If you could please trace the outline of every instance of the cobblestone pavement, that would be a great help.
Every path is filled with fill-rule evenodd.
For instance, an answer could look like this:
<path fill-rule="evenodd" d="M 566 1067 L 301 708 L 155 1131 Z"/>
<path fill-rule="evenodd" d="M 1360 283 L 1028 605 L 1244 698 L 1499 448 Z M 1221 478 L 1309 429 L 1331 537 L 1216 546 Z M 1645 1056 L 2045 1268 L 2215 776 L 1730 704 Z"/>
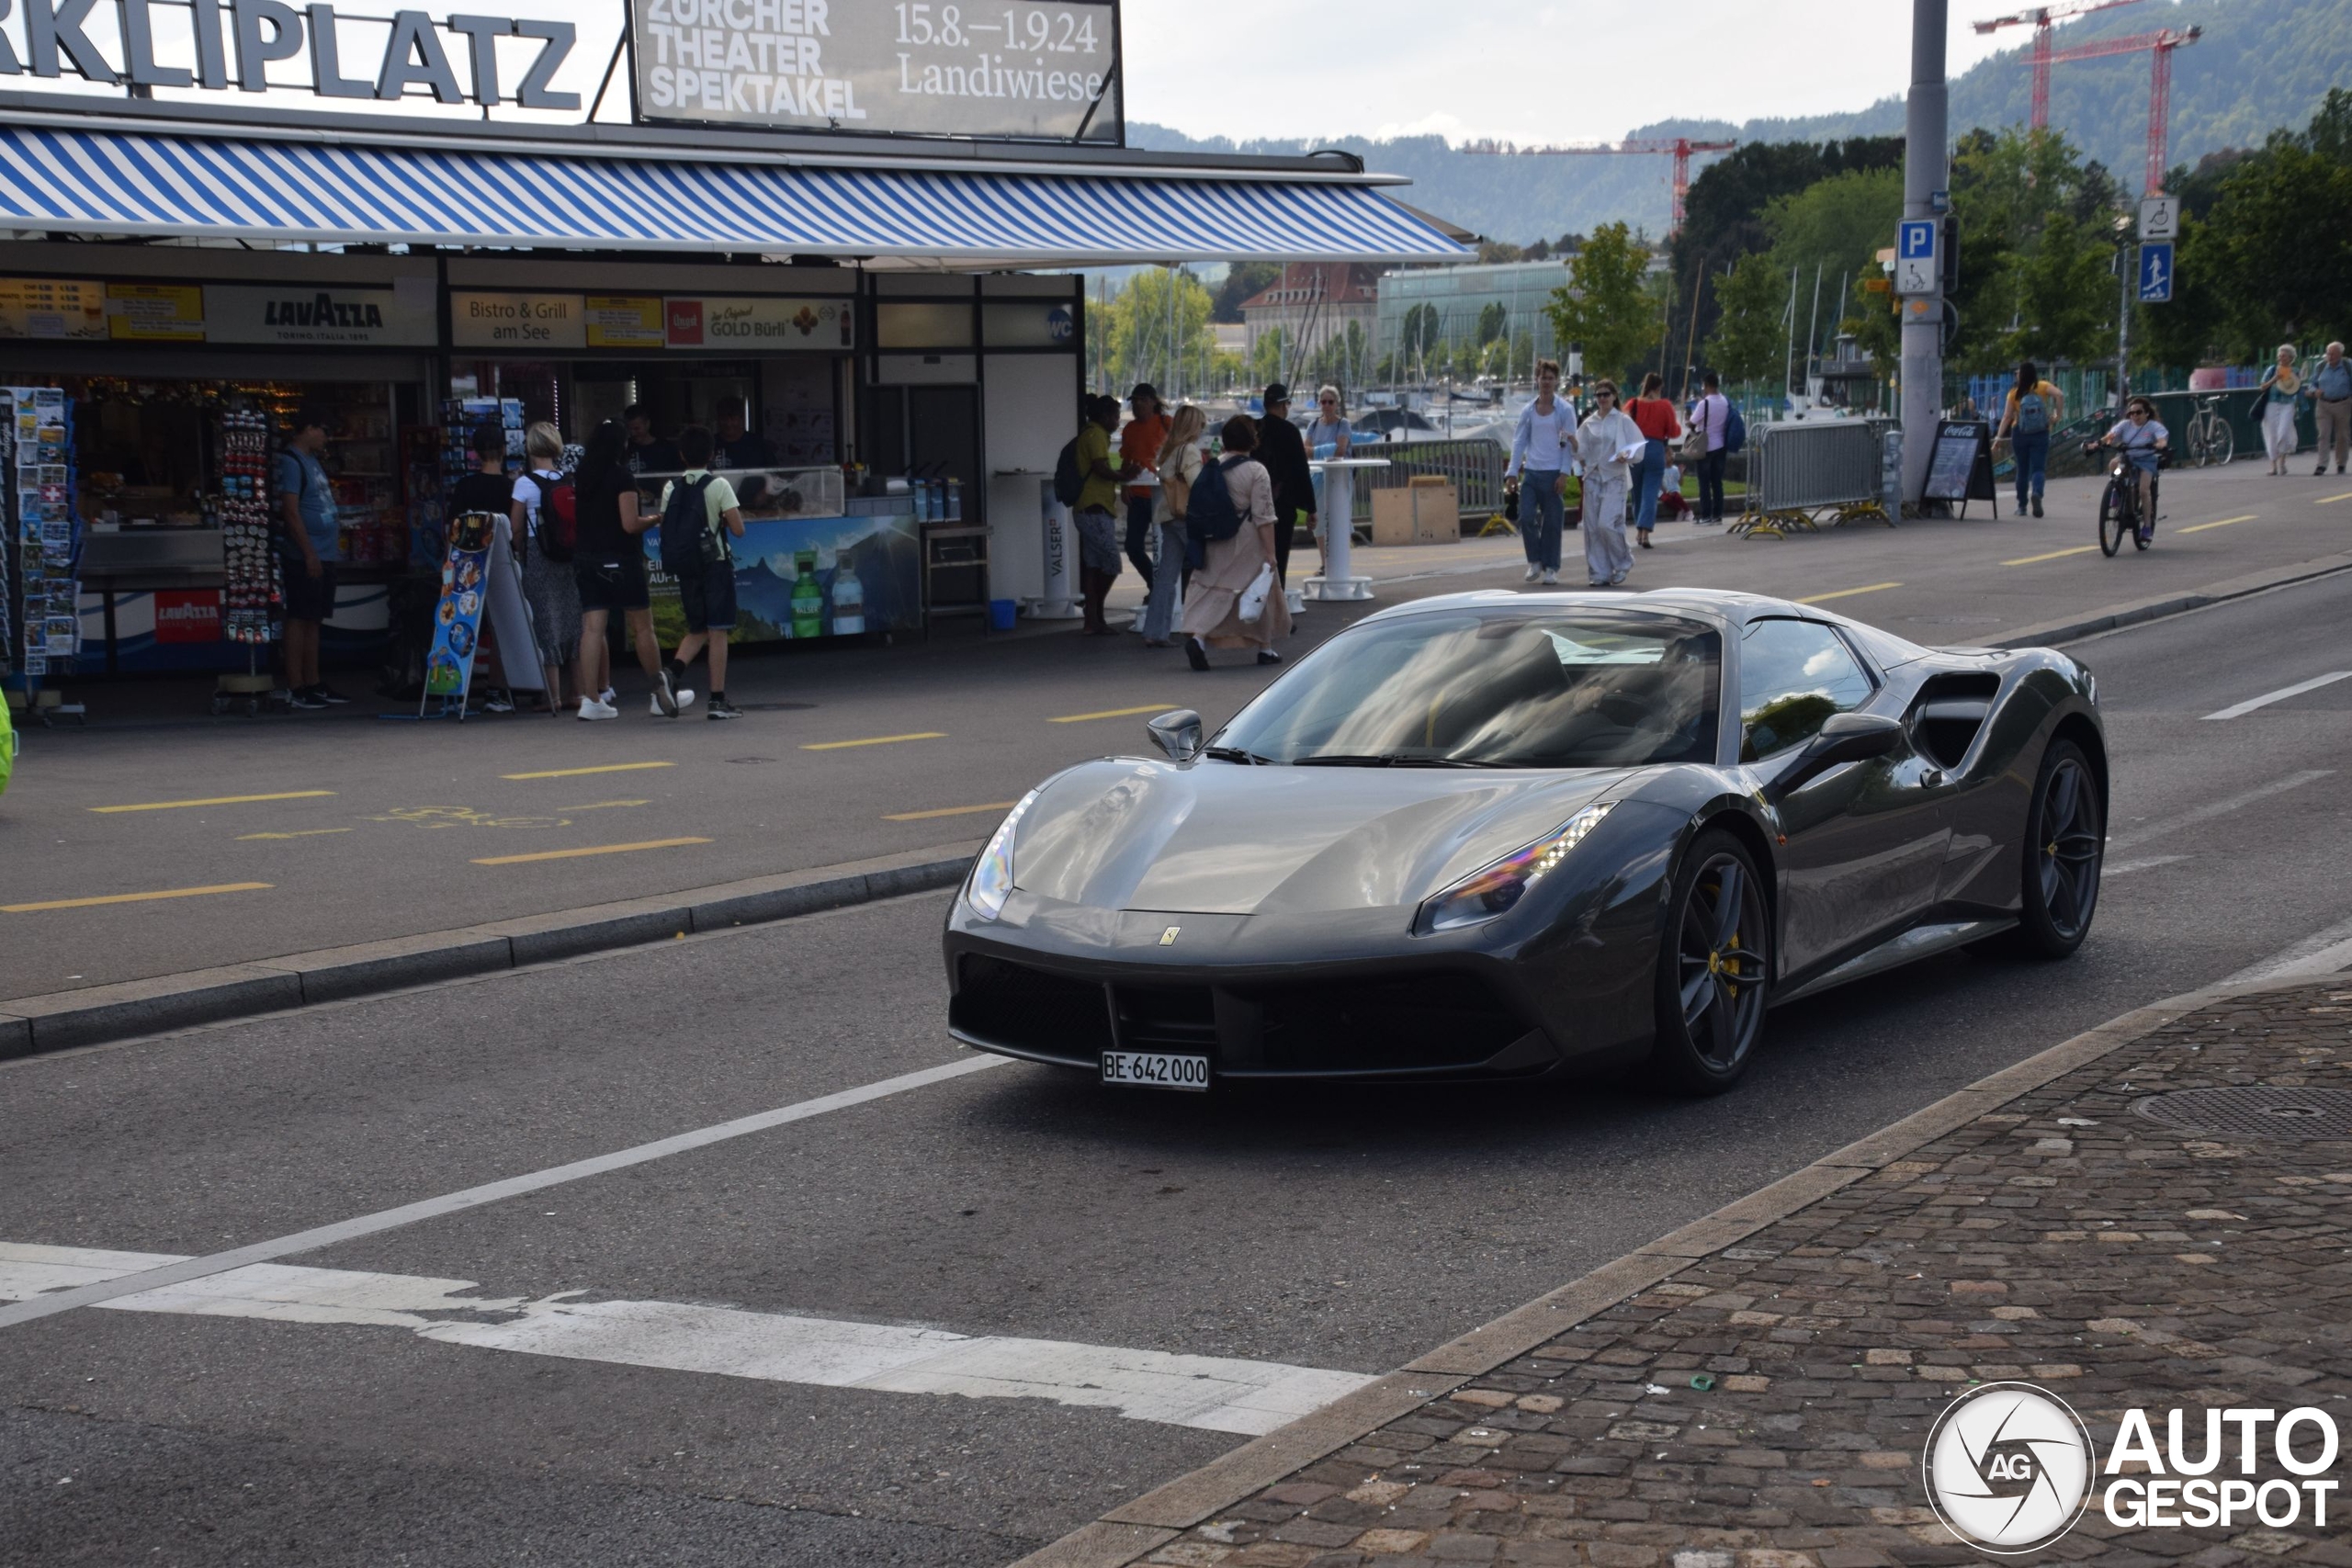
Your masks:
<path fill-rule="evenodd" d="M 2269 991 L 2187 1016 L 1999 1108 L 1725 1247 L 1186 1532 L 1143 1560 L 1187 1568 L 1399 1568 L 1399 1564 L 1590 1564 L 1609 1568 L 1834 1568 L 1986 1562 L 1937 1521 L 1922 1484 L 1922 1448 L 1937 1415 L 1974 1383 L 2023 1379 L 2060 1394 L 2086 1422 L 2104 1462 L 2127 1406 L 2147 1407 L 2161 1445 L 2167 1408 L 2188 1409 L 2193 1456 L 2199 1407 L 2320 1408 L 2352 1429 L 2352 1141 L 2288 1141 L 2168 1128 L 2134 1109 L 2163 1091 L 2256 1083 L 2352 1090 L 2352 989 L 2327 986 Z M 2335 1494 L 2323 1527 L 2306 1504 L 2290 1528 L 2119 1529 L 2102 1516 L 2098 1493 L 2079 1526 L 2034 1562 L 2352 1564 L 2352 1501 Z M 2264 1432 L 2264 1476 L 2284 1478 Z"/>

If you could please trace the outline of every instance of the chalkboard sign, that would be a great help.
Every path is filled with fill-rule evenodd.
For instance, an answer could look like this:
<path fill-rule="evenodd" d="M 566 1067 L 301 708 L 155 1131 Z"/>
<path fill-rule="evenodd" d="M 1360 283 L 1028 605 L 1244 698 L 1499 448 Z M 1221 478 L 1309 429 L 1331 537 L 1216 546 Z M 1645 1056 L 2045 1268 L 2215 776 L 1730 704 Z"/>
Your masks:
<path fill-rule="evenodd" d="M 1996 499 L 1990 448 L 1990 425 L 1983 421 L 1939 421 L 1924 494 L 1927 499 L 1963 503 L 1972 499 L 1990 502 Z"/>

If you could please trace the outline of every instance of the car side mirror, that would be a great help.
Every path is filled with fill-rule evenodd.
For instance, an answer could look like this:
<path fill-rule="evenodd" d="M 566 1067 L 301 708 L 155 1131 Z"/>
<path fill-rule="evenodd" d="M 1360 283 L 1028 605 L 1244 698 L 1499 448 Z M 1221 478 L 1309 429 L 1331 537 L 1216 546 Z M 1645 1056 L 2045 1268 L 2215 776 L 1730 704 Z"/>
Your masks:
<path fill-rule="evenodd" d="M 1832 768 L 1849 762 L 1871 760 L 1888 755 L 1904 743 L 1906 732 L 1902 721 L 1883 716 L 1854 712 L 1833 714 L 1798 754 L 1795 761 L 1768 788 L 1768 795 L 1777 801 Z"/>
<path fill-rule="evenodd" d="M 1200 753 L 1204 743 L 1203 722 L 1198 712 L 1179 708 L 1147 720 L 1146 728 L 1152 740 L 1170 760 L 1181 763 L 1191 761 Z"/>

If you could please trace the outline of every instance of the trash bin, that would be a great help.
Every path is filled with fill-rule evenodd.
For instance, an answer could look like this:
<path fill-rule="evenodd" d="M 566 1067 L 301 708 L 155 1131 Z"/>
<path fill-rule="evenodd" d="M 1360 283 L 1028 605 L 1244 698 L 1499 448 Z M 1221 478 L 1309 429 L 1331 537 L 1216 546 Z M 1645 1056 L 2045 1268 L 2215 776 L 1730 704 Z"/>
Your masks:
<path fill-rule="evenodd" d="M 993 599 L 989 602 L 990 629 L 997 631 L 1009 631 L 1014 628 L 1017 610 L 1017 601 L 1012 599 Z"/>

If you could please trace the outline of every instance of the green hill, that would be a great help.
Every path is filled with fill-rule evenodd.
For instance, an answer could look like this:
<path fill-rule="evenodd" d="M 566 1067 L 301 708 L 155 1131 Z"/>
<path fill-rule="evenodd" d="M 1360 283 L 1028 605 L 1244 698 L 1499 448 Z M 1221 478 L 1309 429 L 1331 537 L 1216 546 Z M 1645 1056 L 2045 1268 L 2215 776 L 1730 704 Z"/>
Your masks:
<path fill-rule="evenodd" d="M 2203 27 L 2203 38 L 2175 54 L 2170 140 L 2173 164 L 2188 164 L 2225 147 L 2256 145 L 2275 128 L 2304 126 L 2331 86 L 2352 82 L 2352 0 L 2149 0 L 2059 27 L 2058 48 L 2168 28 Z M 1372 167 L 1414 179 L 1413 203 L 1493 238 L 1524 243 L 1623 219 L 1657 235 L 1669 218 L 1667 157 L 1502 158 L 1458 153 L 1435 136 L 1374 141 L 1355 137 L 1238 143 L 1225 138 L 1193 139 L 1159 126 L 1130 121 L 1130 145 L 1162 150 L 1297 152 L 1330 145 L 1362 153 Z M 2149 64 L 2144 53 L 2057 66 L 2052 73 L 2051 123 L 2135 191 L 2144 164 Z M 1813 141 L 1901 131 L 1904 102 L 1897 92 L 1861 110 L 1808 118 L 1729 121 L 1678 118 L 1634 129 L 1629 135 Z M 2026 29 L 2014 29 L 2018 48 L 1981 62 L 1952 83 L 1952 130 L 2023 124 L 2030 106 Z M 2002 0 L 1963 0 L 1962 17 L 1998 12 Z"/>

